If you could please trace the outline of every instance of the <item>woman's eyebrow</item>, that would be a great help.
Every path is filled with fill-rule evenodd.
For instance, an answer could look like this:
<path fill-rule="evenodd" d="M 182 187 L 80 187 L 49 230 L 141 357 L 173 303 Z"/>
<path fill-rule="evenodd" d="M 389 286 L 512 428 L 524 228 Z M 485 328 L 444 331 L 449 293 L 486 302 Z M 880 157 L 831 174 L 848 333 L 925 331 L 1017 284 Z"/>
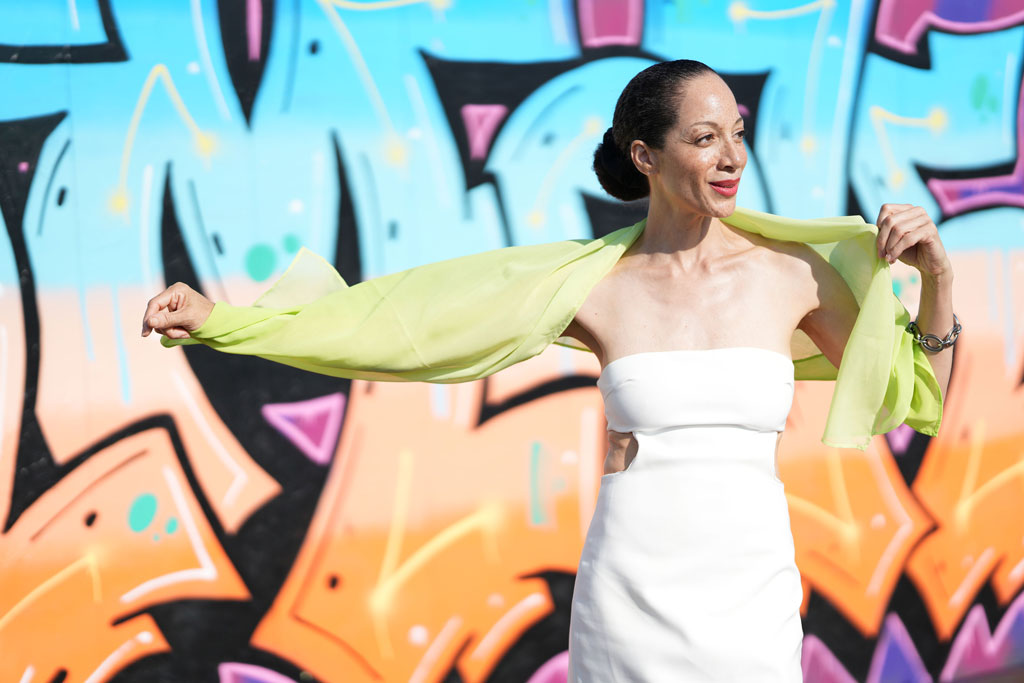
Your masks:
<path fill-rule="evenodd" d="M 704 121 L 700 121 L 690 124 L 690 127 L 701 125 L 709 125 L 715 127 L 719 126 L 716 122 L 710 121 Z M 734 122 L 733 126 L 743 121 L 743 117 L 741 116 Z"/>

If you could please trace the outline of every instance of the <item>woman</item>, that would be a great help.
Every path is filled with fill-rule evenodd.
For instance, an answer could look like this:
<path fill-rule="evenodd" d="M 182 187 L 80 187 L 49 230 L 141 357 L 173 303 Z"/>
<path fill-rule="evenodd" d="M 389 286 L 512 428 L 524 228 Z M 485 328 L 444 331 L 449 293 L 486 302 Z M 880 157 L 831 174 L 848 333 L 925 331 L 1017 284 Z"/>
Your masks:
<path fill-rule="evenodd" d="M 951 302 L 952 271 L 935 226 L 921 208 L 886 204 L 879 215 L 877 235 L 858 221 L 844 223 L 851 237 L 867 233 L 880 260 L 869 266 L 871 286 L 852 292 L 836 249 L 828 261 L 790 231 L 735 207 L 734 197 L 746 162 L 743 121 L 728 85 L 705 64 L 684 60 L 653 65 L 633 78 L 618 100 L 612 127 L 595 153 L 595 170 L 605 190 L 623 200 L 651 197 L 647 221 L 596 241 L 501 250 L 453 262 L 446 272 L 432 265 L 351 287 L 332 305 L 333 293 L 292 307 L 236 308 L 213 304 L 179 282 L 148 302 L 142 335 L 155 329 L 169 339 L 198 341 L 226 351 L 254 354 L 345 377 L 441 381 L 472 380 L 535 354 L 558 336 L 578 339 L 598 355 L 602 369 L 598 384 L 604 398 L 610 443 L 595 514 L 581 555 L 570 636 L 571 681 L 798 681 L 800 677 L 800 590 L 784 493 L 773 463 L 793 392 L 795 341 L 805 334 L 833 373 L 843 360 L 836 396 L 857 395 L 867 421 L 848 445 L 864 445 L 866 437 L 904 421 L 936 429 L 942 405 L 934 405 L 948 385 L 954 324 Z M 898 312 L 896 345 L 876 347 L 854 330 L 891 314 L 892 305 L 876 290 L 889 281 L 885 267 L 899 259 L 922 271 L 922 294 L 914 349 Z M 482 287 L 491 279 L 528 291 L 521 320 L 471 318 L 495 292 L 444 294 L 441 274 L 462 273 Z M 448 306 L 418 316 L 402 306 L 424 288 L 416 278 L 425 272 L 434 288 L 416 304 L 481 297 L 475 306 Z M 364 323 L 371 315 L 382 316 L 402 352 L 379 351 L 384 334 Z M 309 338 L 336 326 L 346 329 L 324 349 L 311 349 Z M 944 335 L 926 361 L 920 334 Z M 293 289 L 286 276 L 272 289 L 265 306 Z M 532 260 L 545 262 L 536 277 L 516 274 Z M 864 379 L 843 370 L 873 365 L 880 369 Z M 876 387 L 874 394 L 848 388 L 862 382 Z M 517 268 L 494 268 L 494 262 L 516 261 Z"/>

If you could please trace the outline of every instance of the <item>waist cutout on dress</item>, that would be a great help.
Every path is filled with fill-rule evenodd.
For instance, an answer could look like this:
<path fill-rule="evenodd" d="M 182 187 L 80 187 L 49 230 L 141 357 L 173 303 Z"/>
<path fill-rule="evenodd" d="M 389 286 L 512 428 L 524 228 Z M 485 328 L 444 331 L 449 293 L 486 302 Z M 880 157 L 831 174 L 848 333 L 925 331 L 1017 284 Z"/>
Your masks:
<path fill-rule="evenodd" d="M 650 432 L 688 426 L 733 426 L 758 431 L 783 431 L 792 404 L 794 385 L 794 366 L 789 358 L 778 352 L 757 347 L 726 347 L 717 349 L 656 351 L 631 354 L 611 361 L 602 371 L 597 384 L 603 395 L 608 429 L 621 432 Z"/>

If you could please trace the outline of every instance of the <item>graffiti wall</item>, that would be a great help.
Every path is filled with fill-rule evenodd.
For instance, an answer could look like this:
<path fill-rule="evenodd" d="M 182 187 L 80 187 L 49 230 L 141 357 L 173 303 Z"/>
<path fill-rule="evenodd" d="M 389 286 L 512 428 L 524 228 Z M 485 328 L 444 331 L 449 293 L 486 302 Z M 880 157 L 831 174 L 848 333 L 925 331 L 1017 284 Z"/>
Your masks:
<path fill-rule="evenodd" d="M 0 681 L 281 683 L 309 681 L 565 682 L 568 617 L 575 567 L 593 508 L 606 444 L 595 357 L 560 346 L 480 382 L 452 385 L 348 382 L 195 347 L 167 350 L 139 335 L 144 302 L 167 283 L 183 280 L 218 300 L 248 304 L 264 290 L 303 245 L 329 258 L 350 283 L 436 260 L 498 247 L 606 234 L 643 212 L 604 196 L 588 166 L 623 84 L 654 60 L 688 57 L 707 61 L 731 84 L 747 122 L 750 159 L 739 204 L 795 217 L 859 214 L 872 221 L 883 201 L 921 204 L 934 216 L 955 266 L 957 312 L 964 323 L 941 433 L 933 439 L 903 428 L 876 438 L 866 451 L 836 451 L 819 443 L 831 387 L 800 382 L 780 454 L 804 590 L 804 669 L 808 682 L 951 681 L 1024 666 L 1024 164 L 1019 152 L 1024 126 L 1024 0 L 181 0 L 35 0 L 0 3 L 0 618 Z M 913 271 L 896 267 L 896 292 L 913 311 L 919 285 Z"/>

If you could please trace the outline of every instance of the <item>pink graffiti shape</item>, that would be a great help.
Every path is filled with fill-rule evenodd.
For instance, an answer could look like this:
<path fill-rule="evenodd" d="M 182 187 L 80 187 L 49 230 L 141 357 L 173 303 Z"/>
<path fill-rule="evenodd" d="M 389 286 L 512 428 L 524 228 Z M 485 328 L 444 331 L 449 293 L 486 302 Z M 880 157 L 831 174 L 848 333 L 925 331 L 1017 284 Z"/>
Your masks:
<path fill-rule="evenodd" d="M 18 163 L 18 171 L 21 173 L 26 173 L 29 168 L 29 163 L 26 161 L 22 161 Z"/>
<path fill-rule="evenodd" d="M 247 44 L 248 48 L 248 57 L 249 61 L 259 61 L 261 52 L 262 22 L 262 5 L 261 0 L 247 0 L 246 11 Z"/>
<path fill-rule="evenodd" d="M 1024 156 L 1021 152 L 1021 145 L 1024 141 L 1024 84 L 1022 86 L 1018 103 L 1017 132 L 1017 160 L 1011 173 L 1006 175 L 967 179 L 945 179 L 931 178 L 927 184 L 929 189 L 938 202 L 945 216 L 952 217 L 970 210 L 1004 205 L 1009 206 L 1024 207 Z"/>
<path fill-rule="evenodd" d="M 856 683 L 856 681 L 824 643 L 814 635 L 808 635 L 803 640 L 801 660 L 804 681 L 818 683 Z"/>
<path fill-rule="evenodd" d="M 1020 594 L 1009 606 L 993 635 L 990 631 L 984 609 L 980 604 L 972 607 L 952 645 L 947 661 L 939 677 L 940 682 L 953 681 L 997 671 L 1012 667 L 1024 665 L 1024 594 Z"/>
<path fill-rule="evenodd" d="M 911 441 L 915 432 L 912 428 L 904 424 L 902 424 L 886 434 L 887 441 L 892 452 L 896 455 L 901 455 L 905 452 Z"/>
<path fill-rule="evenodd" d="M 226 662 L 218 664 L 219 683 L 296 683 L 293 679 L 263 667 L 249 664 L 233 662 Z"/>
<path fill-rule="evenodd" d="M 584 46 L 588 48 L 597 48 L 615 45 L 635 46 L 640 43 L 644 19 L 644 0 L 577 0 L 579 31 Z"/>
<path fill-rule="evenodd" d="M 986 16 L 983 20 L 967 20 L 953 16 L 940 16 L 944 13 L 951 14 L 952 3 L 943 3 L 939 0 L 881 0 L 875 32 L 877 40 L 882 44 L 909 55 L 916 53 L 916 45 L 924 32 L 933 27 L 946 32 L 965 34 L 991 32 L 1012 26 L 1024 20 L 1024 8 L 1018 0 L 989 0 Z M 970 0 L 970 2 L 981 2 L 984 0 Z"/>
<path fill-rule="evenodd" d="M 568 650 L 556 655 L 543 664 L 528 680 L 527 683 L 567 683 L 568 679 L 568 671 L 569 657 Z"/>
<path fill-rule="evenodd" d="M 508 112 L 508 108 L 504 105 L 498 104 L 466 104 L 461 109 L 461 113 L 467 134 L 471 159 L 485 159 L 494 135 L 498 127 Z"/>
<path fill-rule="evenodd" d="M 287 438 L 309 458 L 319 464 L 327 464 L 332 458 L 340 432 L 346 397 L 340 392 L 308 400 L 291 403 L 265 404 L 261 410 L 264 418 Z"/>
<path fill-rule="evenodd" d="M 883 683 L 896 680 L 908 683 L 932 683 L 933 679 L 927 671 L 905 626 L 896 614 L 889 614 L 885 619 L 881 635 L 877 642 L 866 681 L 866 683 Z"/>

